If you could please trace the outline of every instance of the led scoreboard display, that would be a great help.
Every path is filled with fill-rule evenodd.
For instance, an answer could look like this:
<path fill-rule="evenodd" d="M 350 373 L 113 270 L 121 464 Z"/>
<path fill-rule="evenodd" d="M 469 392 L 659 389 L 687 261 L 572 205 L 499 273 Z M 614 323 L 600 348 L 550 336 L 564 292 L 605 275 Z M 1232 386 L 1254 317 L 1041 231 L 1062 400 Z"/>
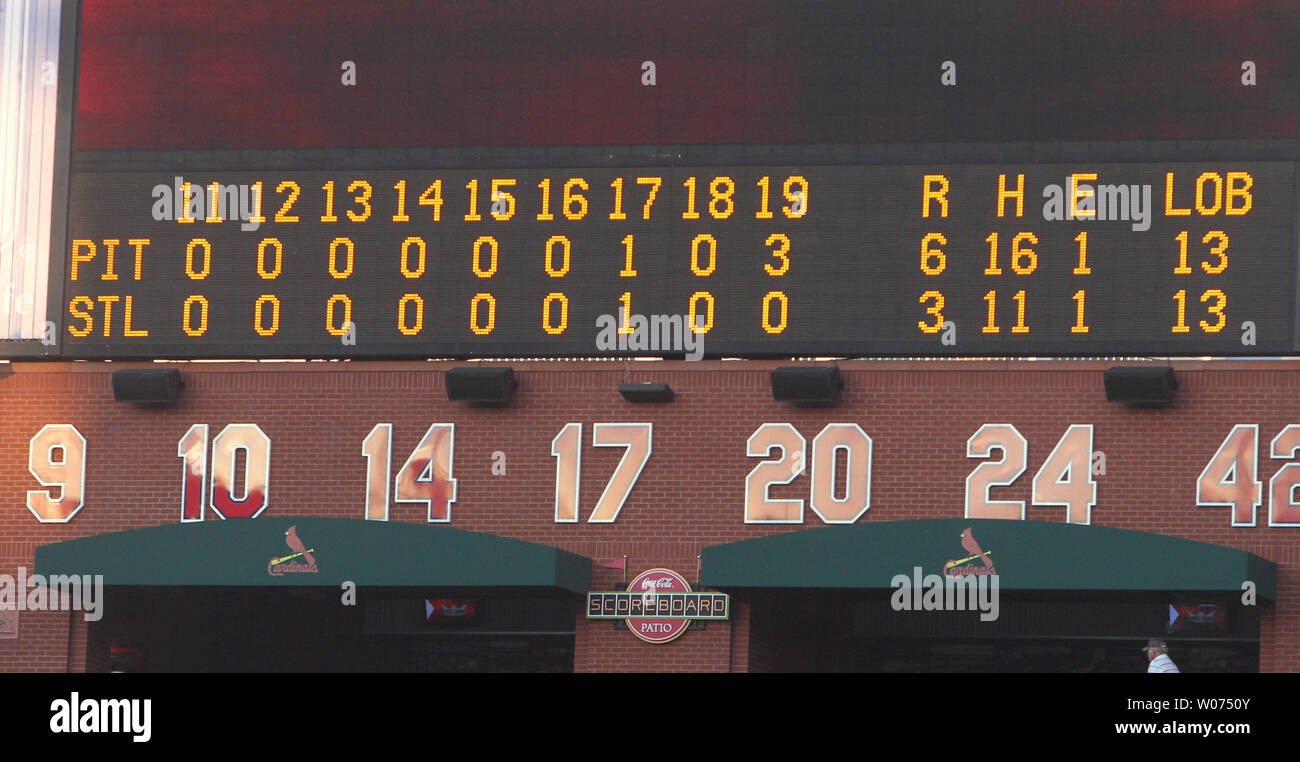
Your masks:
<path fill-rule="evenodd" d="M 1294 351 L 1294 163 L 1245 161 L 1143 163 L 707 166 L 609 168 L 75 173 L 72 178 L 63 295 L 63 356 L 75 358 L 573 356 L 686 354 L 697 347 L 709 356 L 852 355 L 1086 355 L 1128 353 L 1164 355 L 1282 354 Z"/>
<path fill-rule="evenodd" d="M 15 263 L 46 295 L 0 291 L 0 312 L 26 327 L 0 350 L 12 356 L 52 359 L 927 356 L 1288 355 L 1300 352 L 1296 294 L 1300 96 L 1294 3 L 1284 0 L 1197 4 L 1045 3 L 1033 0 L 794 3 L 777 0 L 565 3 L 278 0 L 273 13 L 246 0 L 176 5 L 163 14 L 109 0 L 82 0 L 64 5 L 49 245 L 41 259 Z"/>

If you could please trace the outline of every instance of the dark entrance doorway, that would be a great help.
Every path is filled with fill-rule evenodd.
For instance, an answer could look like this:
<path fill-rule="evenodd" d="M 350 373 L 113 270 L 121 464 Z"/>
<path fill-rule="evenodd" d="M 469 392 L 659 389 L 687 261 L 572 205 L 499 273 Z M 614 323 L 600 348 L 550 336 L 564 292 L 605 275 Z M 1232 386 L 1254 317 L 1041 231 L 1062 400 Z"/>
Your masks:
<path fill-rule="evenodd" d="M 979 610 L 937 611 L 894 610 L 889 590 L 753 590 L 745 595 L 752 602 L 751 667 L 754 671 L 849 672 L 928 672 L 951 673 L 1085 672 L 1142 673 L 1148 664 L 1140 649 L 1151 636 L 1168 641 L 1171 656 L 1184 673 L 1259 671 L 1259 607 L 1241 605 L 1222 593 L 1059 593 L 1001 592 L 997 620 L 981 621 Z"/>
<path fill-rule="evenodd" d="M 89 627 L 89 661 L 92 668 L 153 672 L 571 672 L 573 667 L 575 600 L 566 596 L 551 597 L 500 592 L 450 595 L 398 588 L 358 588 L 355 605 L 343 605 L 338 588 L 301 587 L 293 588 L 132 587 L 106 589 L 103 619 Z M 428 598 L 466 602 L 458 616 L 428 616 Z"/>

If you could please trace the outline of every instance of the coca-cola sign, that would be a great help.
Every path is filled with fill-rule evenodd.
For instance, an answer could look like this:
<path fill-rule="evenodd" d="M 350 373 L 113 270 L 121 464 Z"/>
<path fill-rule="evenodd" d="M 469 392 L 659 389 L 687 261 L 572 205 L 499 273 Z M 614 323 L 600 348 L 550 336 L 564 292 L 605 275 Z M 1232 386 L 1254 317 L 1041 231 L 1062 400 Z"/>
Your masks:
<path fill-rule="evenodd" d="M 628 628 L 639 638 L 647 642 L 656 644 L 669 642 L 686 630 L 692 620 L 706 620 L 725 621 L 730 617 L 729 595 L 718 592 L 692 592 L 689 583 L 680 575 L 669 569 L 656 568 L 645 571 L 635 577 L 624 592 L 588 592 L 587 597 L 587 619 L 623 620 Z"/>
<path fill-rule="evenodd" d="M 627 618 L 627 626 L 637 637 L 647 642 L 658 644 L 666 643 L 680 636 L 689 627 L 689 618 L 663 618 L 663 614 L 673 614 L 671 593 L 691 593 L 690 585 L 681 575 L 669 569 L 657 568 L 642 572 L 629 583 L 628 592 L 642 593 L 642 610 L 647 613 L 654 613 L 660 615 L 653 618 Z"/>
<path fill-rule="evenodd" d="M 648 577 L 641 578 L 640 588 L 644 590 L 655 589 L 664 589 L 671 590 L 676 589 L 677 579 L 665 576 L 656 578 Z"/>

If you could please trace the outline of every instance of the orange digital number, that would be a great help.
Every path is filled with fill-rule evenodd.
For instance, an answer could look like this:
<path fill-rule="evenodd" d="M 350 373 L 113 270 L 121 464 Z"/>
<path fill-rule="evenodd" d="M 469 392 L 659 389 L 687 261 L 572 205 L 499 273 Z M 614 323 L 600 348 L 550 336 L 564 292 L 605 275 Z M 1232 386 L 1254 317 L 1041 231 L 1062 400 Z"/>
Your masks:
<path fill-rule="evenodd" d="M 443 204 L 442 191 L 442 184 L 441 180 L 437 180 L 428 186 L 417 199 L 417 203 L 422 206 L 433 206 L 433 211 L 432 218 L 434 222 L 440 221 L 440 212 Z"/>
<path fill-rule="evenodd" d="M 348 191 L 356 194 L 353 201 L 360 206 L 362 211 L 356 212 L 349 210 L 345 213 L 352 222 L 363 222 L 370 217 L 372 210 L 369 201 L 373 193 L 373 188 L 369 183 L 363 180 L 357 180 L 348 185 Z"/>
<path fill-rule="evenodd" d="M 647 199 L 643 208 L 643 220 L 649 220 L 654 202 L 658 191 L 662 183 L 662 177 L 637 177 L 637 185 L 649 185 Z"/>
<path fill-rule="evenodd" d="M 765 245 L 770 246 L 776 245 L 775 251 L 770 252 L 772 256 L 779 259 L 781 263 L 779 267 L 774 267 L 772 263 L 765 263 L 764 268 L 769 276 L 777 277 L 785 275 L 789 271 L 791 262 L 788 256 L 791 245 L 789 237 L 783 234 L 772 234 L 765 240 Z"/>
<path fill-rule="evenodd" d="M 932 334 L 937 333 L 942 329 L 944 321 L 942 313 L 945 302 L 943 295 L 938 291 L 931 290 L 925 292 L 919 297 L 918 302 L 924 304 L 928 301 L 934 302 L 926 309 L 926 313 L 934 317 L 934 324 L 928 324 L 923 321 L 917 321 L 918 328 L 923 332 Z"/>
<path fill-rule="evenodd" d="M 276 193 L 284 193 L 288 190 L 288 196 L 274 217 L 274 221 L 278 223 L 295 223 L 299 222 L 299 218 L 295 215 L 290 215 L 289 212 L 301 193 L 301 187 L 294 181 L 287 180 L 281 182 L 276 188 Z"/>
<path fill-rule="evenodd" d="M 733 196 L 735 191 L 735 184 L 731 177 L 720 176 L 714 178 L 710 185 L 711 198 L 709 204 L 710 214 L 716 219 L 725 219 L 731 216 L 734 210 Z"/>

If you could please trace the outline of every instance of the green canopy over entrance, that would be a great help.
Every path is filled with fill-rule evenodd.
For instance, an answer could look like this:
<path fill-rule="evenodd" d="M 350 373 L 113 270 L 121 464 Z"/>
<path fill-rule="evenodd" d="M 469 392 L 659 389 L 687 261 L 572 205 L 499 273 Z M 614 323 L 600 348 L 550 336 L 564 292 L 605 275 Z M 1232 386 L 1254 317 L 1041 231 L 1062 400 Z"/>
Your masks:
<path fill-rule="evenodd" d="M 912 577 L 917 566 L 923 575 L 942 574 L 951 561 L 953 573 L 997 573 L 1001 590 L 1221 591 L 1242 593 L 1244 583 L 1253 582 L 1258 599 L 1276 599 L 1276 563 L 1249 552 L 1170 536 L 1115 528 L 1040 521 L 953 519 L 864 522 L 791 532 L 703 548 L 701 585 L 720 590 L 747 588 L 890 588 L 896 575 Z"/>
<path fill-rule="evenodd" d="M 589 588 L 590 559 L 546 545 L 440 526 L 361 520 L 302 517 L 278 517 L 171 524 L 93 536 L 35 548 L 36 574 L 103 575 L 105 585 L 185 586 L 337 586 L 349 581 L 359 586 L 478 588 L 484 587 L 551 588 L 581 594 Z"/>

